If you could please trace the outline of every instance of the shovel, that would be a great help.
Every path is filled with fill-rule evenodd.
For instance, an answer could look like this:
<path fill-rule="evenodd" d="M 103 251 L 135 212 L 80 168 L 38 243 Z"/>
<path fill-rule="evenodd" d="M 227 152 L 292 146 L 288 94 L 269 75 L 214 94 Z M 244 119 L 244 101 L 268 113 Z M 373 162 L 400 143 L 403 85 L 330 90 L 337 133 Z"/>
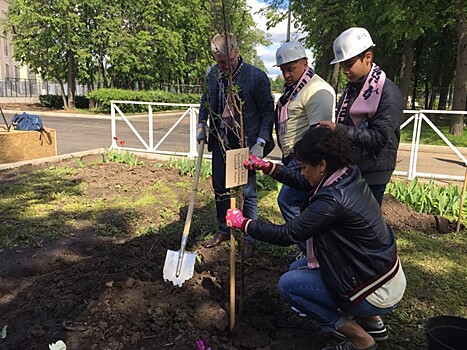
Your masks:
<path fill-rule="evenodd" d="M 0 106 L 0 111 L 1 113 L 5 124 L 8 132 L 10 131 L 10 129 L 11 125 L 8 125 L 8 123 L 3 112 L 3 110 Z"/>
<path fill-rule="evenodd" d="M 186 219 L 181 242 L 181 247 L 179 251 L 167 250 L 166 258 L 163 270 L 163 275 L 164 281 L 171 281 L 173 284 L 181 287 L 184 282 L 192 277 L 196 258 L 196 254 L 185 251 L 186 246 L 191 223 L 198 183 L 203 157 L 204 141 L 201 141 L 199 145 L 198 154 L 194 180 Z"/>

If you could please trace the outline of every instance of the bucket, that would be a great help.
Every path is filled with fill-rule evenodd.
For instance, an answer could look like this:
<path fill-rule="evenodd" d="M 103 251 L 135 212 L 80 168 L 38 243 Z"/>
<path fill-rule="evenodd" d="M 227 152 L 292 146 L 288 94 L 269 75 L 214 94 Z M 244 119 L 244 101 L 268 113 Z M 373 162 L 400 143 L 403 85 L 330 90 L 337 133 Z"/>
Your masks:
<path fill-rule="evenodd" d="M 467 319 L 455 316 L 436 316 L 428 319 L 426 324 L 427 330 L 428 350 L 457 350 L 466 349 L 467 339 Z"/>

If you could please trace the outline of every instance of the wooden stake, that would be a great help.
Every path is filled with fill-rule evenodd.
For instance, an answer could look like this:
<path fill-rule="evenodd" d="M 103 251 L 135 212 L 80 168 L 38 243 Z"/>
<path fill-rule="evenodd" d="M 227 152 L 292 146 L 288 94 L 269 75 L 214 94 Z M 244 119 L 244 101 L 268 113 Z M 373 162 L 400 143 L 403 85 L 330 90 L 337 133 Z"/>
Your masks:
<path fill-rule="evenodd" d="M 235 254 L 236 250 L 235 243 L 235 228 L 232 227 L 230 230 L 230 331 L 232 331 L 235 325 L 235 268 L 236 258 Z M 235 197 L 230 199 L 231 209 L 235 209 L 236 201 Z"/>
<path fill-rule="evenodd" d="M 459 208 L 459 214 L 456 229 L 456 233 L 458 233 L 460 229 L 460 226 L 462 218 L 462 214 L 463 206 L 465 195 L 467 184 L 467 165 L 466 168 L 464 178 L 463 186 L 460 203 Z"/>

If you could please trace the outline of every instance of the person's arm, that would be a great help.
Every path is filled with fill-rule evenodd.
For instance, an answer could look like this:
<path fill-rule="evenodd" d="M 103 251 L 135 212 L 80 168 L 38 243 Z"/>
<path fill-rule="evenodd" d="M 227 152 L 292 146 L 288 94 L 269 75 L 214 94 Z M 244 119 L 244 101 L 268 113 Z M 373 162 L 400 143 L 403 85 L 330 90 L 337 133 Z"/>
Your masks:
<path fill-rule="evenodd" d="M 299 191 L 306 192 L 310 192 L 312 188 L 308 180 L 299 172 L 269 161 L 266 161 L 252 154 L 249 156 L 249 160 L 244 161 L 244 166 L 251 170 L 261 170 L 265 174 L 270 176 L 276 180 L 282 183 Z"/>
<path fill-rule="evenodd" d="M 328 231 L 340 220 L 338 205 L 332 196 L 323 196 L 311 203 L 300 215 L 283 225 L 277 225 L 243 217 L 239 211 L 228 210 L 226 220 L 229 225 L 240 229 L 248 235 L 256 239 L 276 245 L 286 246 L 304 241 L 319 233 L 323 234 Z"/>
<path fill-rule="evenodd" d="M 203 123 L 206 128 L 210 113 L 210 99 L 209 92 L 212 81 L 210 80 L 215 79 L 215 73 L 217 69 L 216 67 L 208 69 L 206 75 L 206 89 L 203 93 L 201 99 L 199 111 L 198 116 L 198 126 Z"/>
<path fill-rule="evenodd" d="M 388 143 L 392 134 L 400 125 L 400 119 L 403 113 L 403 100 L 399 89 L 393 84 L 386 84 L 383 89 L 383 93 L 377 110 L 374 116 L 368 119 L 368 126 L 359 128 L 342 124 L 336 124 L 336 132 L 344 134 L 348 138 L 358 147 L 363 150 L 370 152 L 384 148 Z"/>
<path fill-rule="evenodd" d="M 267 76 L 264 72 L 260 71 L 255 82 L 254 88 L 255 98 L 255 102 L 258 106 L 260 127 L 259 130 L 258 137 L 266 142 L 269 141 L 272 134 L 272 130 L 274 123 L 275 116 L 274 107 L 274 101 L 271 90 L 269 78 Z"/>
<path fill-rule="evenodd" d="M 333 119 L 335 111 L 335 95 L 332 91 L 325 89 L 320 89 L 313 94 L 308 100 L 306 104 L 306 108 L 308 120 L 310 126 L 318 124 L 321 121 L 330 121 Z"/>

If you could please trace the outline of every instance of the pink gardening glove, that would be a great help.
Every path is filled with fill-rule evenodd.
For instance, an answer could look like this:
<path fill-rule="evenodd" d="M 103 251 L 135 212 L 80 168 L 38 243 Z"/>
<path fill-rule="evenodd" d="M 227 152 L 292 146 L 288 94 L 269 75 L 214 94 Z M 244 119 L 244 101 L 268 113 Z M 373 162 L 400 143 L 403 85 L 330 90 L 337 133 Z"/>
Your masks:
<path fill-rule="evenodd" d="M 268 172 L 272 167 L 272 163 L 268 161 L 265 161 L 262 159 L 253 154 L 249 154 L 249 160 L 244 161 L 243 165 L 250 170 L 261 170 L 264 172 Z"/>
<path fill-rule="evenodd" d="M 245 224 L 248 220 L 247 218 L 244 218 L 242 212 L 238 209 L 228 209 L 226 215 L 226 220 L 227 226 L 236 228 L 243 229 L 243 228 Z"/>
<path fill-rule="evenodd" d="M 195 350 L 212 350 L 210 346 L 208 344 L 206 340 L 202 338 L 201 338 L 197 340 L 195 344 Z"/>

